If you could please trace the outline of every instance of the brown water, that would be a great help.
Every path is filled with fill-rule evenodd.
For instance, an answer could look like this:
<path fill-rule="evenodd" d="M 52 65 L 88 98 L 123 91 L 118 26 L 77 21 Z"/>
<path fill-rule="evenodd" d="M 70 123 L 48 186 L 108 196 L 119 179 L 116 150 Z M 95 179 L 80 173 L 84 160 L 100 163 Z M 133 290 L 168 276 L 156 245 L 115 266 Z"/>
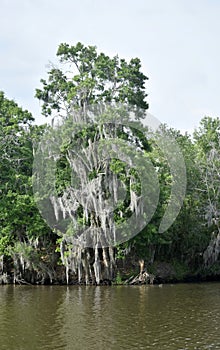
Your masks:
<path fill-rule="evenodd" d="M 0 286 L 0 350 L 44 350 L 48 349 L 87 350 L 98 349 L 102 350 L 139 349 L 220 349 L 220 283 L 205 283 L 203 284 L 185 284 L 157 286 L 78 287 L 74 286 L 69 287 L 63 286 Z"/>

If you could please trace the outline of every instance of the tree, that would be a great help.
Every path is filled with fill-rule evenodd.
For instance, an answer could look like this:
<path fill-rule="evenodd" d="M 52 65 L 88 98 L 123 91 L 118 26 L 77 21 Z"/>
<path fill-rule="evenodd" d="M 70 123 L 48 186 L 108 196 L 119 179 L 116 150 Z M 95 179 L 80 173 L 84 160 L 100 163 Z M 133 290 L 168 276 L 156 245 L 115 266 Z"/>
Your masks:
<path fill-rule="evenodd" d="M 175 138 L 179 146 L 184 157 L 186 168 L 187 181 L 186 192 L 183 204 L 179 214 L 172 227 L 169 228 L 167 235 L 170 236 L 170 244 L 164 249 L 160 250 L 161 253 L 164 252 L 164 257 L 169 260 L 179 261 L 177 262 L 185 265 L 189 268 L 193 267 L 195 270 L 202 261 L 201 256 L 208 243 L 206 229 L 204 225 L 204 219 L 201 213 L 201 202 L 200 204 L 201 194 L 199 190 L 201 186 L 201 174 L 197 160 L 197 156 L 198 150 L 190 136 L 188 134 L 182 135 L 178 130 L 170 130 Z"/>
<path fill-rule="evenodd" d="M 61 63 L 61 67 L 52 67 L 48 74 L 48 80 L 42 79 L 43 89 L 36 89 L 36 97 L 43 102 L 42 107 L 42 113 L 46 116 L 50 115 L 54 112 L 62 114 L 71 111 L 73 105 L 75 107 L 83 108 L 96 102 L 122 102 L 143 109 L 147 109 L 148 105 L 145 100 L 146 96 L 144 83 L 148 78 L 140 71 L 141 65 L 139 58 L 133 58 L 127 63 L 125 59 L 121 59 L 117 56 L 111 58 L 103 53 L 98 53 L 95 46 L 90 46 L 86 47 L 81 43 L 77 43 L 74 47 L 64 43 L 59 45 L 57 55 Z"/>
<path fill-rule="evenodd" d="M 42 198 L 45 192 L 50 201 L 46 206 L 46 211 L 52 220 L 60 218 L 60 211 L 63 216 L 62 224 L 65 228 L 60 243 L 61 258 L 66 267 L 67 283 L 69 279 L 69 270 L 77 271 L 79 283 L 84 275 L 87 284 L 91 278 L 98 283 L 105 278 L 112 280 L 114 260 L 113 237 L 113 222 L 111 216 L 103 205 L 111 194 L 115 200 L 121 190 L 120 182 L 126 194 L 125 199 L 116 208 L 113 213 L 114 221 L 125 230 L 125 219 L 131 216 L 132 212 L 140 210 L 141 202 L 138 198 L 140 193 L 140 183 L 136 170 L 132 167 L 127 170 L 125 162 L 118 160 L 114 152 L 111 154 L 110 148 L 112 137 L 116 140 L 118 147 L 123 147 L 122 140 L 130 141 L 135 147 L 139 169 L 145 165 L 139 160 L 145 156 L 150 147 L 144 138 L 144 134 L 137 129 L 144 111 L 148 106 L 145 100 L 146 95 L 144 85 L 147 78 L 140 70 L 140 59 L 131 59 L 129 63 L 117 56 L 110 58 L 102 53 L 98 54 L 96 48 L 92 46 L 86 47 L 80 43 L 75 46 L 61 44 L 58 49 L 57 54 L 64 69 L 52 67 L 49 73 L 48 80 L 41 80 L 44 88 L 36 90 L 36 97 L 42 101 L 42 112 L 46 115 L 58 115 L 63 117 L 61 130 L 55 126 L 47 138 L 41 143 L 36 165 L 42 171 L 40 176 L 36 178 L 36 193 L 39 198 L 45 213 L 45 202 Z M 54 162 L 55 158 L 50 146 L 56 144 L 58 148 L 59 159 L 57 163 L 56 198 L 49 186 L 51 169 L 45 174 L 43 155 L 47 154 L 48 164 Z M 86 226 L 93 231 L 102 230 L 104 241 L 94 242 L 95 233 L 92 237 L 92 250 L 76 244 L 75 237 L 81 235 Z M 73 191 L 70 185 L 71 181 L 71 176 L 80 177 L 84 194 Z M 110 152 L 110 158 L 100 162 L 98 149 L 93 146 L 97 142 Z M 42 192 L 42 173 L 47 179 Z M 134 111 L 135 119 L 131 122 L 129 112 Z M 124 147 L 124 156 L 129 152 L 129 148 Z M 106 235 L 106 227 L 109 228 L 110 238 Z M 54 216 L 51 212 L 51 204 L 54 209 Z M 58 226 L 58 232 L 62 231 L 63 227 Z M 71 198 L 71 205 L 67 203 L 67 199 Z M 91 110 L 95 119 L 91 120 Z M 73 157 L 78 153 L 78 161 Z M 79 153 L 77 146 L 81 145 Z M 124 103 L 118 107 L 118 103 Z"/>
<path fill-rule="evenodd" d="M 179 214 L 169 228 L 163 232 L 159 232 L 159 227 L 167 206 L 170 200 L 173 176 L 168 162 L 164 154 L 163 149 L 159 148 L 156 142 L 156 135 L 151 141 L 151 152 L 148 154 L 157 172 L 160 185 L 160 195 L 156 211 L 150 223 L 135 237 L 129 242 L 125 244 L 127 250 L 131 250 L 131 254 L 135 254 L 138 258 L 147 258 L 149 264 L 153 264 L 154 260 L 177 261 L 192 266 L 198 265 L 198 263 L 201 259 L 201 254 L 207 245 L 207 234 L 204 229 L 204 221 L 202 220 L 201 213 L 199 206 L 199 198 L 198 187 L 200 187 L 201 176 L 196 159 L 197 152 L 189 135 L 182 135 L 180 131 L 170 128 L 162 124 L 161 129 L 162 135 L 166 135 L 176 142 L 179 147 L 184 158 L 187 182 L 185 196 Z M 179 192 L 178 190 L 175 195 L 175 202 L 178 202 Z M 175 148 L 172 151 L 172 157 L 175 157 Z"/>
<path fill-rule="evenodd" d="M 211 266 L 219 260 L 220 254 L 220 170 L 220 119 L 216 118 L 204 117 L 200 123 L 200 127 L 194 134 L 194 136 L 198 153 L 198 162 L 202 178 L 202 182 L 200 190 L 201 194 L 202 212 L 208 227 L 211 232 L 211 236 L 209 244 L 203 255 L 206 266 Z"/>
<path fill-rule="evenodd" d="M 39 132 L 37 127 L 32 126 L 34 119 L 28 111 L 22 109 L 13 101 L 6 98 L 3 92 L 0 92 L 0 231 L 0 254 L 4 263 L 3 270 L 10 273 L 6 266 L 8 261 L 14 265 L 14 281 L 21 280 L 26 278 L 35 282 L 37 274 L 40 279 L 43 274 L 47 275 L 46 271 L 46 267 L 41 260 L 42 252 L 40 249 L 47 246 L 45 242 L 45 237 L 50 231 L 42 220 L 35 202 L 32 191 L 32 175 L 33 147 L 32 142 Z M 41 271 L 45 268 L 44 272 Z"/>

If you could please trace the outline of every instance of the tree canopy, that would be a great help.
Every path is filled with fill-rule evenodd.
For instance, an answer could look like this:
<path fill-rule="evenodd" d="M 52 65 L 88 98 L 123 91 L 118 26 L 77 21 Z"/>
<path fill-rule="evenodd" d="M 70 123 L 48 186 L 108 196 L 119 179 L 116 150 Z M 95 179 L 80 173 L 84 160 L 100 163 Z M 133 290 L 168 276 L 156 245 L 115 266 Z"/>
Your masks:
<path fill-rule="evenodd" d="M 43 85 L 42 89 L 36 89 L 36 97 L 43 102 L 42 107 L 42 113 L 47 116 L 52 114 L 53 111 L 66 113 L 73 104 L 75 107 L 84 108 L 87 106 L 99 101 L 104 102 L 121 102 L 144 109 L 148 109 L 148 104 L 145 99 L 147 95 L 145 89 L 145 82 L 148 78 L 141 72 L 141 66 L 140 59 L 136 58 L 132 58 L 129 62 L 116 56 L 111 58 L 103 53 L 98 53 L 95 46 L 90 46 L 86 47 L 81 43 L 77 43 L 74 47 L 62 42 L 59 46 L 57 53 L 60 63 L 59 67 L 53 66 L 48 73 L 48 80 L 42 79 L 41 82 Z"/>

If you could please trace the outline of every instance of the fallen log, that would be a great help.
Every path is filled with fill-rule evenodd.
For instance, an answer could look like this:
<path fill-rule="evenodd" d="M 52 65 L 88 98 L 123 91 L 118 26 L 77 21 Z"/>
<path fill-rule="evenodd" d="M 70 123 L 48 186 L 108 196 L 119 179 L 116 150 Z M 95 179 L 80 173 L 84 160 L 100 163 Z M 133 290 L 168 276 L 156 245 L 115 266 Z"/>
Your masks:
<path fill-rule="evenodd" d="M 140 271 L 139 274 L 134 277 L 133 276 L 128 279 L 125 283 L 130 285 L 147 284 L 153 284 L 155 279 L 155 277 L 154 275 L 149 273 L 145 270 L 144 269 L 144 260 L 140 260 L 139 263 L 140 267 Z"/>
<path fill-rule="evenodd" d="M 131 285 L 144 284 L 153 284 L 154 282 L 155 276 L 152 274 L 150 274 L 146 271 L 142 271 L 144 272 L 140 273 L 127 283 Z"/>

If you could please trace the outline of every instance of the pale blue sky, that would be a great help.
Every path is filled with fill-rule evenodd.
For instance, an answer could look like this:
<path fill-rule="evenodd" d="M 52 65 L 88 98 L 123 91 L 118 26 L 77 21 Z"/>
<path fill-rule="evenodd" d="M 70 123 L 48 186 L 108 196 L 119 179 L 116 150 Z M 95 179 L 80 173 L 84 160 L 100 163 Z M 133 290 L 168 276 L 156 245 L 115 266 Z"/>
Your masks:
<path fill-rule="evenodd" d="M 39 102 L 34 98 L 35 88 L 40 86 L 39 82 L 42 77 L 46 77 L 47 65 L 49 61 L 55 62 L 55 55 L 58 45 L 62 42 L 67 42 L 74 45 L 79 41 L 91 45 L 96 45 L 99 50 L 111 55 L 117 54 L 124 58 L 139 57 L 142 62 L 142 69 L 149 79 L 146 85 L 150 107 L 149 111 L 162 122 L 179 129 L 192 131 L 194 127 L 198 126 L 200 119 L 205 115 L 220 116 L 220 19 L 220 1 L 214 0 L 114 0 L 82 0 L 78 1 L 70 0 L 0 0 L 0 90 L 3 90 L 8 98 L 14 99 L 23 107 L 31 111 L 38 122 L 43 121 L 40 112 Z"/>

